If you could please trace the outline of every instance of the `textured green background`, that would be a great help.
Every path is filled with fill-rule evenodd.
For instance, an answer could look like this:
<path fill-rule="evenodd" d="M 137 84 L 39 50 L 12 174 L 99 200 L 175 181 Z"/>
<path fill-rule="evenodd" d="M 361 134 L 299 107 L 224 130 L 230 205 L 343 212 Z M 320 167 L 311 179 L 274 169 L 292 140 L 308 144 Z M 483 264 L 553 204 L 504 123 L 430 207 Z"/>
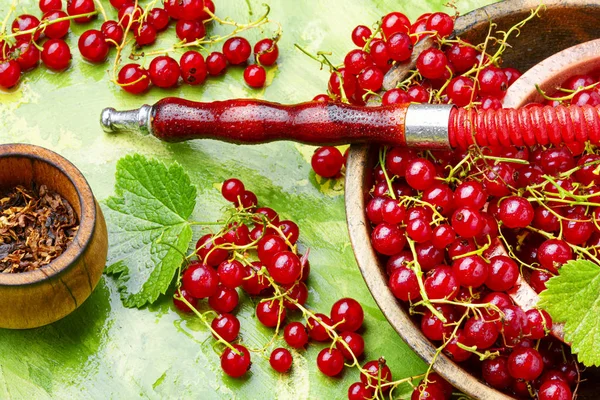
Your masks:
<path fill-rule="evenodd" d="M 164 144 L 151 137 L 106 135 L 99 129 L 98 117 L 102 107 L 133 108 L 169 95 L 204 101 L 237 97 L 254 97 L 283 102 L 302 102 L 325 90 L 328 74 L 292 46 L 297 42 L 312 51 L 331 50 L 337 63 L 351 47 L 350 30 L 358 24 L 370 25 L 380 16 L 392 10 L 404 11 L 412 18 L 432 9 L 441 9 L 445 0 L 394 1 L 390 0 L 271 0 L 272 18 L 282 24 L 285 32 L 280 43 L 281 54 L 277 67 L 268 74 L 273 83 L 262 91 L 249 90 L 242 82 L 242 69 L 231 68 L 223 78 L 211 79 L 201 87 L 182 87 L 168 91 L 153 89 L 144 96 L 129 96 L 107 80 L 108 63 L 98 67 L 83 62 L 76 48 L 77 35 L 100 22 L 74 28 L 68 39 L 75 53 L 71 69 L 58 75 L 41 67 L 25 76 L 24 82 L 11 93 L 0 92 L 0 143 L 18 142 L 33 143 L 59 152 L 80 168 L 89 181 L 98 199 L 104 199 L 112 193 L 115 163 L 123 155 L 138 152 L 169 162 L 175 160 L 185 167 L 200 192 L 194 218 L 204 221 L 218 219 L 223 204 L 216 186 L 230 176 L 240 177 L 259 197 L 261 203 L 273 207 L 285 217 L 299 222 L 302 244 L 311 249 L 310 307 L 327 313 L 333 301 L 348 295 L 360 300 L 366 312 L 364 336 L 367 344 L 367 359 L 385 355 L 396 378 L 418 373 L 424 366 L 387 323 L 373 301 L 357 269 L 348 238 L 343 203 L 343 182 L 317 180 L 308 165 L 313 148 L 286 142 L 245 148 L 206 140 L 180 144 Z M 314 360 L 322 345 L 311 345 L 306 352 L 296 353 L 292 373 L 282 376 L 271 371 L 267 360 L 255 355 L 252 370 L 244 379 L 234 380 L 223 376 L 209 332 L 198 322 L 173 311 L 170 298 L 164 297 L 148 310 L 124 309 L 112 279 L 104 277 L 89 300 L 72 315 L 50 326 L 27 331 L 0 330 L 0 398 L 253 398 L 345 398 L 348 385 L 358 379 L 356 370 L 346 370 L 340 379 L 327 378 L 318 372 Z M 252 301 L 243 296 L 239 312 L 244 342 L 254 348 L 267 341 L 272 331 L 262 328 L 253 316 Z M 249 17 L 248 3 L 243 0 L 215 0 L 218 15 L 245 22 Z M 461 0 L 456 3 L 462 12 L 492 2 L 488 0 Z M 37 1 L 22 0 L 17 11 L 38 14 Z M 172 26 L 155 48 L 164 48 L 175 35 Z M 0 16 L 5 16 L 10 0 L 0 0 Z M 250 1 L 255 16 L 261 12 L 260 1 Z M 245 35 L 253 42 L 262 37 L 259 31 Z M 211 27 L 209 33 L 224 31 L 222 27 Z"/>

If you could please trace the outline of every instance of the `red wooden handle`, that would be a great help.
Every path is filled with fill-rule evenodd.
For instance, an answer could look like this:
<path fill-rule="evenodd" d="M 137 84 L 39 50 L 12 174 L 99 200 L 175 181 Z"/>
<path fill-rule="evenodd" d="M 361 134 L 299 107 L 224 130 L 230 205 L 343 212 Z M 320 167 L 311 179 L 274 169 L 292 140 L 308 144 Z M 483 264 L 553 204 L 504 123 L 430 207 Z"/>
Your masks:
<path fill-rule="evenodd" d="M 250 99 L 239 99 L 206 103 L 194 102 L 176 98 L 164 98 L 153 106 L 152 133 L 161 140 L 174 142 L 202 138 L 207 138 L 242 144 L 254 144 L 280 140 L 290 140 L 310 144 L 328 144 L 332 145 L 367 142 L 373 142 L 397 145 L 405 145 L 404 122 L 408 105 L 394 105 L 374 107 L 361 107 L 338 103 L 310 102 L 293 105 L 285 105 Z"/>

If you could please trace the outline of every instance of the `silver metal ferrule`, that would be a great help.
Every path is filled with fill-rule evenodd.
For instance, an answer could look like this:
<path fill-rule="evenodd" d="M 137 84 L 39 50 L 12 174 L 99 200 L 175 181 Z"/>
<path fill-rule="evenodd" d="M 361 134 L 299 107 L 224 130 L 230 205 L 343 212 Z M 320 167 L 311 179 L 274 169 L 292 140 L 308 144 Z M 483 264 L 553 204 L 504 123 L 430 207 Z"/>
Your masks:
<path fill-rule="evenodd" d="M 450 112 L 454 106 L 442 104 L 411 104 L 407 110 L 405 120 L 405 138 L 407 146 L 424 149 L 439 150 L 446 150 L 451 149 L 448 134 L 448 128 L 450 117 Z"/>
<path fill-rule="evenodd" d="M 139 109 L 123 111 L 118 111 L 113 108 L 105 108 L 101 114 L 100 123 L 105 133 L 119 133 L 123 131 L 134 131 L 146 134 L 152 133 L 152 128 L 151 124 L 153 107 L 149 105 L 142 105 Z"/>

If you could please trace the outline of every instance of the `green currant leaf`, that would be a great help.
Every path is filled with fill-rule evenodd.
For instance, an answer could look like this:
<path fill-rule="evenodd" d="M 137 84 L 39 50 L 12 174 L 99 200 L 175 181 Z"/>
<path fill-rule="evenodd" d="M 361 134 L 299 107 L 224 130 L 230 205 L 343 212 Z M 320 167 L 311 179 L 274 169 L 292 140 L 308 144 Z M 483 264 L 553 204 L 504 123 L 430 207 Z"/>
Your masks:
<path fill-rule="evenodd" d="M 578 354 L 578 360 L 587 366 L 600 366 L 600 267 L 591 261 L 583 260 L 573 260 L 561 267 L 559 275 L 552 278 L 547 282 L 547 289 L 540 294 L 539 306 L 545 309 L 551 316 L 554 322 L 564 322 L 565 341 L 571 343 L 572 352 Z"/>
<path fill-rule="evenodd" d="M 108 198 L 105 203 L 105 210 L 109 232 L 110 251 L 106 272 L 116 277 L 124 305 L 128 307 L 141 307 L 156 300 L 160 295 L 165 293 L 182 261 L 192 237 L 192 230 L 187 221 L 195 207 L 196 189 L 191 183 L 188 175 L 180 165 L 175 163 L 168 167 L 154 159 L 148 159 L 140 155 L 125 156 L 117 162 L 115 196 Z"/>

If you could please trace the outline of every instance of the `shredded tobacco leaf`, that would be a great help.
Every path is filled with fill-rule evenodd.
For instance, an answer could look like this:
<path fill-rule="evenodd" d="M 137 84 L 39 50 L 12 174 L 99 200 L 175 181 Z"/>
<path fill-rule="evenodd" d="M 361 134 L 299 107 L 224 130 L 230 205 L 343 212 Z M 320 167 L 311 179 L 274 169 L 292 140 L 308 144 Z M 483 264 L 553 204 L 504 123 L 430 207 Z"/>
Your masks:
<path fill-rule="evenodd" d="M 39 188 L 34 186 L 30 189 L 20 186 L 4 191 L 0 190 L 0 273 L 16 273 L 34 270 L 48 264 L 63 253 L 76 235 L 79 227 L 77 216 L 69 202 L 57 193 L 50 190 L 42 184 Z"/>

